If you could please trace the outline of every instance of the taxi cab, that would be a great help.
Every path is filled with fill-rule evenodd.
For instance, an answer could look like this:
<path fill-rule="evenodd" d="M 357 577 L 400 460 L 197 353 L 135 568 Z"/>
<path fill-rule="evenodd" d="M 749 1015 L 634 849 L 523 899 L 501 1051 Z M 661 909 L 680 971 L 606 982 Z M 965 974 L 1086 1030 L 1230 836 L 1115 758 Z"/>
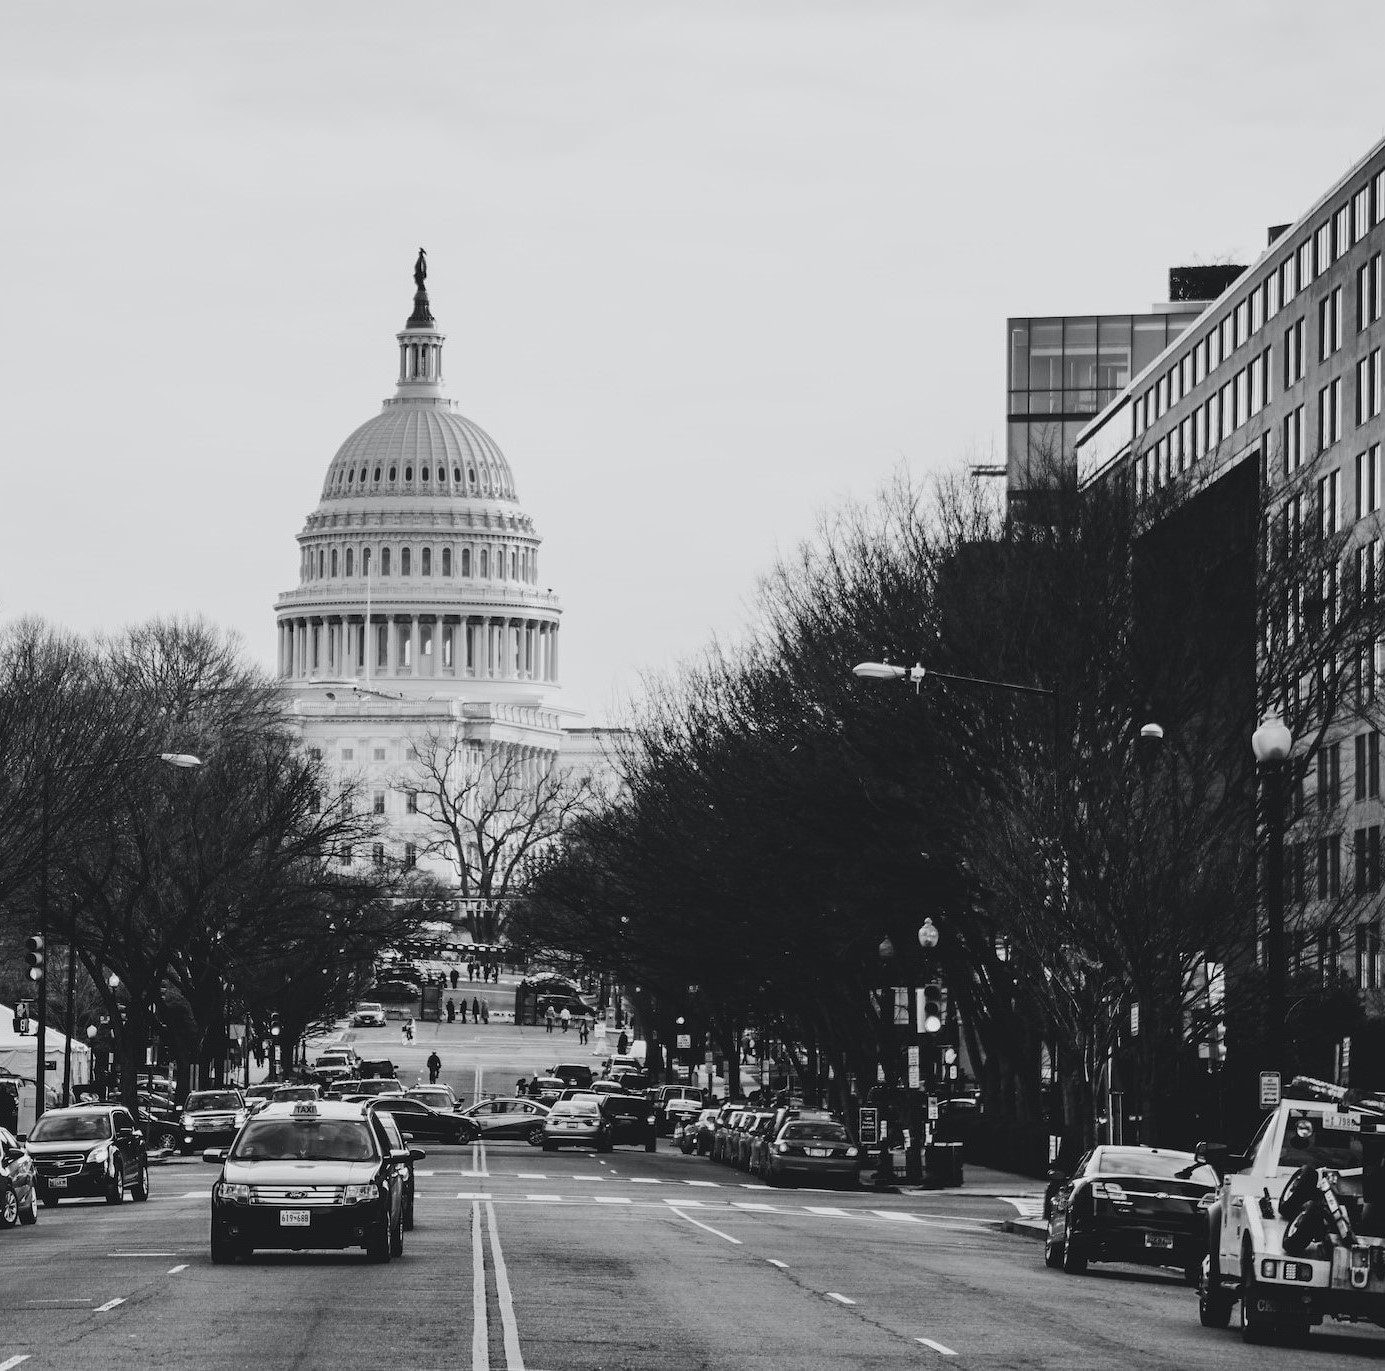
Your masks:
<path fill-rule="evenodd" d="M 360 1103 L 319 1100 L 269 1104 L 245 1123 L 229 1149 L 208 1149 L 203 1160 L 223 1166 L 212 1190 L 210 1252 L 213 1263 L 226 1263 L 259 1249 L 297 1250 L 363 1247 L 371 1261 L 382 1263 L 401 1255 L 413 1162 L 424 1158 L 423 1150 L 405 1147 Z"/>

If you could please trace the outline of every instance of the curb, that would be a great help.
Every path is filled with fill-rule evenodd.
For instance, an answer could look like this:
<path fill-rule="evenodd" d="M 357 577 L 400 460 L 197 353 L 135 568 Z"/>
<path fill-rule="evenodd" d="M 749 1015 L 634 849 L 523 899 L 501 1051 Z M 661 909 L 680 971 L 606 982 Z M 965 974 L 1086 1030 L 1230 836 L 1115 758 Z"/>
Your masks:
<path fill-rule="evenodd" d="M 1005 1232 L 1040 1240 L 1044 1240 L 1047 1236 L 1047 1225 L 1041 1221 L 1018 1218 L 1005 1221 L 1002 1228 Z"/>

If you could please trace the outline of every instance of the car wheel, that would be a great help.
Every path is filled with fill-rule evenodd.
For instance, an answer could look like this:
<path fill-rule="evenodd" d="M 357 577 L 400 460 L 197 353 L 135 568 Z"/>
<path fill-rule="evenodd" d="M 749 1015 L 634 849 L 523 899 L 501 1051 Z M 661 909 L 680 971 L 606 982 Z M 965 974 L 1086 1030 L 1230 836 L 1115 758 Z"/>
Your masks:
<path fill-rule="evenodd" d="M 155 1132 L 153 1138 L 153 1144 L 155 1148 L 160 1150 L 165 1149 L 171 1150 L 178 1147 L 179 1138 L 176 1129 L 160 1129 Z"/>
<path fill-rule="evenodd" d="M 0 1191 L 0 1228 L 11 1228 L 17 1224 L 19 1217 L 19 1207 L 17 1195 L 12 1184 L 7 1181 L 0 1184 L 4 1187 Z"/>
<path fill-rule="evenodd" d="M 1050 1269 L 1061 1269 L 1063 1265 L 1064 1251 L 1063 1244 L 1055 1241 L 1051 1223 L 1045 1237 L 1044 1250 L 1044 1265 Z"/>
<path fill-rule="evenodd" d="M 1070 1275 L 1083 1275 L 1087 1273 L 1088 1261 L 1086 1251 L 1070 1221 L 1066 1235 L 1061 1258 L 1061 1265 L 1064 1272 Z"/>
<path fill-rule="evenodd" d="M 145 1201 L 149 1198 L 150 1188 L 148 1161 L 143 1158 L 140 1163 L 138 1177 L 131 1189 L 132 1198 L 136 1201 Z"/>
<path fill-rule="evenodd" d="M 403 1254 L 402 1215 L 401 1220 L 394 1230 L 390 1242 L 390 1257 L 401 1257 Z"/>
<path fill-rule="evenodd" d="M 1254 1273 L 1254 1254 L 1248 1244 L 1242 1254 L 1242 1276 L 1240 1290 L 1240 1325 L 1243 1341 L 1249 1344 L 1262 1344 L 1276 1341 L 1281 1334 L 1281 1329 L 1276 1319 L 1258 1310 L 1258 1285 Z"/>
<path fill-rule="evenodd" d="M 1212 1328 L 1225 1328 L 1229 1325 L 1234 1301 L 1231 1296 L 1219 1289 L 1202 1288 L 1199 1293 L 1199 1318 L 1202 1326 Z"/>
<path fill-rule="evenodd" d="M 1184 1269 L 1184 1276 L 1185 1284 L 1192 1288 L 1199 1288 L 1201 1283 L 1202 1264 L 1200 1259 L 1189 1262 Z"/>
<path fill-rule="evenodd" d="M 108 1204 L 118 1205 L 124 1202 L 126 1189 L 123 1160 L 117 1155 L 113 1160 L 113 1174 L 106 1192 L 105 1199 Z"/>
<path fill-rule="evenodd" d="M 535 1125 L 527 1134 L 526 1140 L 530 1146 L 538 1147 L 543 1145 L 544 1141 L 544 1129 L 542 1125 Z"/>
<path fill-rule="evenodd" d="M 386 1264 L 391 1260 L 392 1252 L 392 1240 L 388 1218 L 381 1224 L 379 1232 L 370 1239 L 366 1246 L 367 1257 L 372 1263 L 381 1264 Z"/>

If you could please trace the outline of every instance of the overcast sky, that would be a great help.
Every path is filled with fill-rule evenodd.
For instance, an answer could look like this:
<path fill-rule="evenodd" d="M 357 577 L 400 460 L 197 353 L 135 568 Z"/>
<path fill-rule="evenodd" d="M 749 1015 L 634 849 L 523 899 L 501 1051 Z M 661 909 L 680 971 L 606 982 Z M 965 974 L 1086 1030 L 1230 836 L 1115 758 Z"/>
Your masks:
<path fill-rule="evenodd" d="M 174 613 L 200 613 L 241 633 L 255 658 L 273 665 L 275 596 L 297 584 L 299 534 L 339 443 L 392 392 L 416 249 L 425 245 L 451 395 L 501 445 L 544 541 L 540 578 L 562 596 L 564 700 L 602 721 L 648 669 L 663 670 L 748 623 L 757 578 L 845 498 L 867 498 L 901 466 L 918 476 L 1004 455 L 1004 322 L 1008 314 L 1138 311 L 1165 297 L 1170 264 L 1254 260 L 1269 224 L 1292 220 L 1385 133 L 1380 72 L 1385 5 L 1287 0 L 1161 0 L 1157 3 L 623 3 L 133 3 L 0 0 L 0 464 L 0 618 L 35 613 L 82 632 Z"/>

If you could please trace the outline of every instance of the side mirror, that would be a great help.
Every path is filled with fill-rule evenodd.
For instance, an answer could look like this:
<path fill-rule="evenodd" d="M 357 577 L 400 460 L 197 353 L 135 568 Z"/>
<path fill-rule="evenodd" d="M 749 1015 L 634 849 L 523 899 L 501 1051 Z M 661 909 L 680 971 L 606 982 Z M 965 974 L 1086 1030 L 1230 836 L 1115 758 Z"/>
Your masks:
<path fill-rule="evenodd" d="M 1202 1141 L 1196 1144 L 1194 1151 L 1195 1160 L 1210 1167 L 1220 1180 L 1224 1177 L 1228 1170 L 1232 1169 L 1233 1155 L 1226 1144 L 1213 1142 Z M 1239 1164 L 1240 1158 L 1234 1158 Z"/>
<path fill-rule="evenodd" d="M 408 1150 L 410 1159 L 415 1163 L 424 1160 L 427 1154 L 423 1149 L 414 1146 L 410 1146 Z"/>
<path fill-rule="evenodd" d="M 20 1144 L 26 1144 L 28 1139 L 28 1135 L 23 1133 L 15 1135 L 17 1140 Z"/>
<path fill-rule="evenodd" d="M 1054 1168 L 1047 1171 L 1047 1180 L 1054 1185 L 1059 1185 L 1068 1179 L 1067 1173 L 1060 1169 Z"/>
<path fill-rule="evenodd" d="M 203 1151 L 202 1157 L 203 1163 L 218 1164 L 223 1164 L 229 1152 L 229 1148 L 221 1147 L 223 1148 L 210 1148 Z"/>

